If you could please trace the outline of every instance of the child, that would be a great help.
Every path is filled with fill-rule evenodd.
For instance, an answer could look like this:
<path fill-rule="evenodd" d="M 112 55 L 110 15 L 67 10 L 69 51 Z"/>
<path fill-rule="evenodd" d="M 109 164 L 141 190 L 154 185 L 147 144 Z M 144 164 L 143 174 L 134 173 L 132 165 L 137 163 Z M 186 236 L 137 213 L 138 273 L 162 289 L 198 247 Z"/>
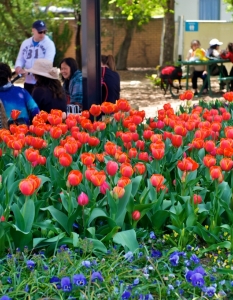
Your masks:
<path fill-rule="evenodd" d="M 192 86 L 194 90 L 194 94 L 195 96 L 198 95 L 197 85 L 197 81 L 199 77 L 200 78 L 203 80 L 204 88 L 203 93 L 206 93 L 208 88 L 208 83 L 206 79 L 207 76 L 206 67 L 205 65 L 195 65 L 193 66 L 194 70 L 192 76 Z M 188 53 L 187 58 L 189 61 L 201 60 L 201 58 L 199 57 L 197 58 L 195 54 L 197 52 L 205 54 L 205 50 L 201 48 L 201 45 L 199 40 L 193 40 L 191 43 L 191 48 Z"/>

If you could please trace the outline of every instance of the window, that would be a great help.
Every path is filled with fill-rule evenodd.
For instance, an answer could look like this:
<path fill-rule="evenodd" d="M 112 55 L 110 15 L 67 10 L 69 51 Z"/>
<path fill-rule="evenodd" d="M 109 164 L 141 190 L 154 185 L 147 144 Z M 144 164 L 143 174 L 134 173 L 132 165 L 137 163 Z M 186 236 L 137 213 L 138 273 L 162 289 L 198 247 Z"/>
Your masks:
<path fill-rule="evenodd" d="M 202 20 L 219 20 L 220 18 L 220 0 L 199 0 L 199 19 Z"/>

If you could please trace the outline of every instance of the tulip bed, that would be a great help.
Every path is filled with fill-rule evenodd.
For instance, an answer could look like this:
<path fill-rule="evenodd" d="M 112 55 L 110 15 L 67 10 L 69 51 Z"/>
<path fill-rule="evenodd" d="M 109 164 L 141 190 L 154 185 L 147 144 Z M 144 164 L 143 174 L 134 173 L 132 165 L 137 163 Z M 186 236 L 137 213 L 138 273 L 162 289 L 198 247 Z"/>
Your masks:
<path fill-rule="evenodd" d="M 101 105 L 92 105 L 89 111 L 83 111 L 81 115 L 70 114 L 63 120 L 61 111 L 53 110 L 48 114 L 42 111 L 34 118 L 32 126 L 17 125 L 18 111 L 12 111 L 11 117 L 14 122 L 9 129 L 0 129 L 0 161 L 1 171 L 0 206 L 0 254 L 3 262 L 1 270 L 4 275 L 2 294 L 9 294 L 8 298 L 23 299 L 32 292 L 34 299 L 59 296 L 53 299 L 96 299 L 98 292 L 101 299 L 167 299 L 195 299 L 225 296 L 223 284 L 228 295 L 232 295 L 233 272 L 230 267 L 233 257 L 233 201 L 232 197 L 233 175 L 233 104 L 233 92 L 224 94 L 226 101 L 201 102 L 193 107 L 191 102 L 193 94 L 190 90 L 180 96 L 181 103 L 179 112 L 175 112 L 169 103 L 164 105 L 155 118 L 145 119 L 145 112 L 131 109 L 129 103 L 122 98 L 115 104 L 106 102 Z M 224 254 L 218 263 L 210 258 L 219 252 Z M 218 283 L 211 281 L 212 272 L 217 272 L 220 279 Z M 212 265 L 205 269 L 207 262 L 199 260 L 204 255 Z M 7 273 L 12 273 L 11 280 L 7 279 Z M 14 281 L 14 289 L 8 281 Z M 23 279 L 24 284 L 16 288 Z M 148 282 L 149 269 L 152 273 Z M 103 264 L 103 257 L 109 262 Z"/>

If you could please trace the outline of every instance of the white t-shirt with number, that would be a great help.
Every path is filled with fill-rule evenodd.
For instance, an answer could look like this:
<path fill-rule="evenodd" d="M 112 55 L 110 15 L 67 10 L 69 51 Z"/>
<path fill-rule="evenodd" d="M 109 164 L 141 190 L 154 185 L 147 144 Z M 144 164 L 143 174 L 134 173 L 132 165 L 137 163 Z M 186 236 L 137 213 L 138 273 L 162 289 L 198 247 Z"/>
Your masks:
<path fill-rule="evenodd" d="M 35 60 L 39 58 L 44 58 L 49 60 L 53 62 L 55 55 L 56 51 L 54 43 L 48 36 L 44 36 L 46 37 L 41 41 L 35 46 L 34 46 L 33 42 L 32 37 L 25 40 L 22 43 L 16 60 L 15 67 L 19 67 L 23 68 L 28 69 L 32 68 Z M 35 84 L 36 82 L 34 76 L 30 73 L 26 75 L 25 80 L 26 83 Z"/>

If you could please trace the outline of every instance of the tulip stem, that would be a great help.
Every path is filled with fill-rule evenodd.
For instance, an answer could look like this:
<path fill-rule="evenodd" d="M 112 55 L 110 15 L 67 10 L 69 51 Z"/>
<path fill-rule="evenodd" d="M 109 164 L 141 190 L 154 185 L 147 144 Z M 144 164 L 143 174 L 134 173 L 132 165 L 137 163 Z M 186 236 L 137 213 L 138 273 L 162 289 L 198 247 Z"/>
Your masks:
<path fill-rule="evenodd" d="M 84 212 L 84 206 L 82 206 L 82 215 L 83 225 L 84 235 L 85 233 L 85 225 Z"/>

